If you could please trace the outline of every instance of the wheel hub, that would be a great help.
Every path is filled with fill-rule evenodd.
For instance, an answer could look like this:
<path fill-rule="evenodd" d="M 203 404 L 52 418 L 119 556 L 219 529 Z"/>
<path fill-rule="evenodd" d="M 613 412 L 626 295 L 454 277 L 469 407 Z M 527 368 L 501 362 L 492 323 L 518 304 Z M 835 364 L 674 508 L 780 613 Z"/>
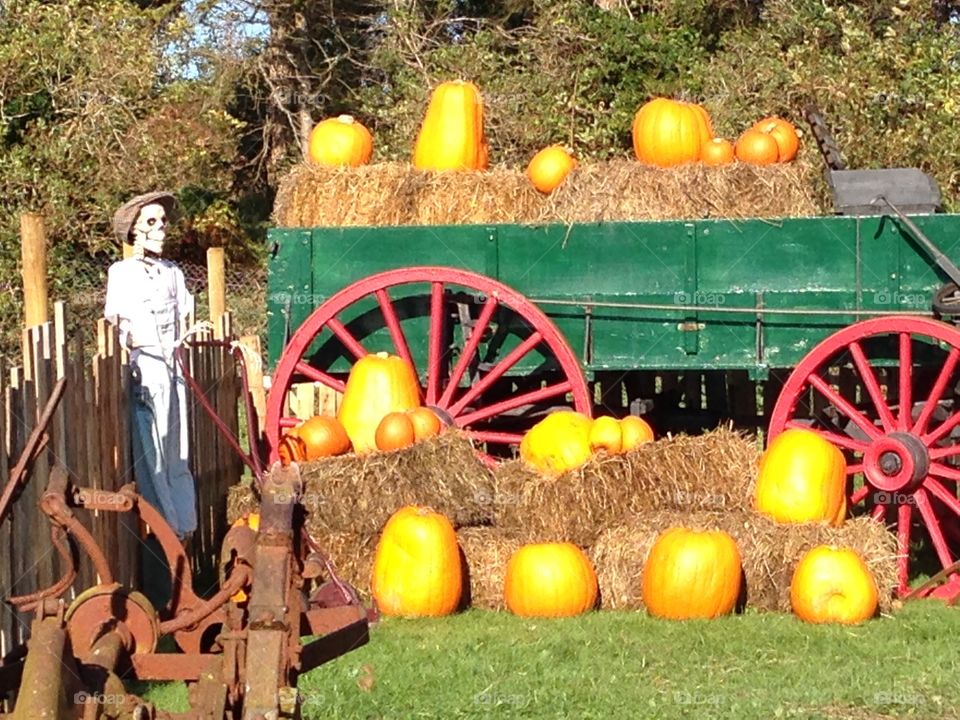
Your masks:
<path fill-rule="evenodd" d="M 893 432 L 873 442 L 864 454 L 864 473 L 872 485 L 881 490 L 891 492 L 912 490 L 920 484 L 928 474 L 930 461 L 926 446 L 918 436 L 905 432 Z"/>

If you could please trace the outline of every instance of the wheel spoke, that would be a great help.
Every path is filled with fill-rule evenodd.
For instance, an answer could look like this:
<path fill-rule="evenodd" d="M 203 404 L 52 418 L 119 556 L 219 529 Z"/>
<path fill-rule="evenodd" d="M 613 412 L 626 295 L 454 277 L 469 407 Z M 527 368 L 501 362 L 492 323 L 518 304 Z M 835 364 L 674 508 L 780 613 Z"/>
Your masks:
<path fill-rule="evenodd" d="M 519 345 L 490 370 L 488 374 L 476 383 L 455 403 L 448 410 L 451 415 L 455 417 L 471 402 L 485 391 L 524 356 L 541 342 L 542 336 L 539 331 L 535 331 L 524 341 Z"/>
<path fill-rule="evenodd" d="M 942 397 L 947 385 L 955 370 L 957 363 L 960 358 L 960 348 L 953 347 L 940 371 L 917 420 L 913 425 L 912 432 L 921 435 L 925 432 L 930 419 L 935 411 Z"/>
<path fill-rule="evenodd" d="M 944 437 L 948 435 L 958 425 L 960 425 L 960 412 L 955 412 L 946 420 L 934 430 L 922 436 L 923 442 L 929 447 L 940 441 Z"/>
<path fill-rule="evenodd" d="M 909 547 L 912 516 L 912 505 L 908 503 L 898 505 L 897 532 L 898 556 L 897 560 L 899 588 L 901 593 L 905 593 L 909 588 Z"/>
<path fill-rule="evenodd" d="M 924 521 L 941 563 L 943 567 L 948 567 L 953 561 L 946 540 L 941 532 L 938 519 L 927 495 L 926 491 L 922 488 L 918 488 L 914 494 L 916 505 Z"/>
<path fill-rule="evenodd" d="M 288 428 L 297 426 L 301 421 L 298 417 L 285 416 L 280 419 L 279 425 L 280 423 L 281 428 Z"/>
<path fill-rule="evenodd" d="M 862 473 L 864 469 L 863 463 L 857 463 L 853 464 L 847 464 L 847 475 L 855 475 L 858 473 Z"/>
<path fill-rule="evenodd" d="M 898 428 L 903 431 L 907 431 L 912 423 L 912 340 L 910 332 L 901 332 L 899 336 L 899 401 Z"/>
<path fill-rule="evenodd" d="M 960 502 L 955 493 L 951 492 L 946 488 L 934 477 L 928 476 L 924 481 L 923 486 L 928 492 L 936 497 L 940 500 L 956 515 L 960 516 Z"/>
<path fill-rule="evenodd" d="M 429 334 L 428 357 L 426 402 L 429 406 L 436 404 L 440 378 L 441 354 L 441 344 L 444 335 L 443 310 L 444 286 L 442 282 L 432 282 L 431 287 L 430 318 Z"/>
<path fill-rule="evenodd" d="M 871 486 L 865 484 L 850 494 L 849 502 L 851 506 L 856 505 L 863 501 L 869 494 L 871 490 Z"/>
<path fill-rule="evenodd" d="M 556 384 L 515 396 L 506 400 L 495 403 L 458 417 L 458 425 L 462 427 L 526 405 L 530 405 L 566 393 L 572 388 L 569 380 Z"/>
<path fill-rule="evenodd" d="M 868 446 L 868 444 L 845 435 L 841 435 L 828 430 L 817 428 L 813 428 L 797 421 L 792 420 L 787 422 L 785 427 L 789 428 L 813 430 L 834 444 L 842 448 L 856 452 L 865 452 Z"/>
<path fill-rule="evenodd" d="M 335 318 L 330 318 L 326 324 L 334 334 L 353 355 L 357 359 L 365 357 L 368 353 L 355 337 L 351 334 L 341 322 Z"/>
<path fill-rule="evenodd" d="M 384 288 L 379 288 L 375 292 L 385 323 L 390 333 L 391 338 L 399 356 L 410 364 L 414 371 L 417 376 L 417 370 L 409 349 L 405 336 L 391 300 L 387 292 Z"/>
<path fill-rule="evenodd" d="M 491 431 L 467 431 L 466 433 L 469 438 L 474 441 L 501 444 L 511 444 L 509 445 L 519 444 L 524 435 L 517 433 Z"/>
<path fill-rule="evenodd" d="M 320 383 L 339 392 L 343 392 L 345 388 L 345 383 L 301 360 L 295 365 L 295 370 L 309 379 Z"/>
<path fill-rule="evenodd" d="M 882 435 L 869 419 L 861 413 L 818 375 L 811 373 L 808 377 L 808 381 L 838 409 L 866 433 L 871 439 L 878 439 Z"/>
<path fill-rule="evenodd" d="M 887 506 L 886 504 L 878 504 L 873 509 L 870 514 L 873 519 L 879 522 L 883 520 L 885 516 L 886 512 Z"/>
<path fill-rule="evenodd" d="M 458 386 L 475 354 L 483 335 L 486 330 L 499 304 L 497 297 L 491 296 L 487 300 L 476 322 L 473 327 L 457 363 L 452 372 L 447 385 L 437 404 L 442 408 L 448 407 Z"/>
<path fill-rule="evenodd" d="M 890 409 L 882 394 L 880 386 L 859 342 L 850 343 L 849 349 L 863 383 L 877 411 L 882 424 L 885 430 L 890 431 L 894 429 L 896 422 Z"/>
<path fill-rule="evenodd" d="M 931 460 L 937 460 L 960 455 L 960 445 L 951 445 L 946 447 L 931 448 L 928 453 Z"/>
<path fill-rule="evenodd" d="M 956 481 L 960 481 L 960 470 L 949 467 L 938 462 L 932 462 L 929 469 L 929 473 L 938 477 Z"/>

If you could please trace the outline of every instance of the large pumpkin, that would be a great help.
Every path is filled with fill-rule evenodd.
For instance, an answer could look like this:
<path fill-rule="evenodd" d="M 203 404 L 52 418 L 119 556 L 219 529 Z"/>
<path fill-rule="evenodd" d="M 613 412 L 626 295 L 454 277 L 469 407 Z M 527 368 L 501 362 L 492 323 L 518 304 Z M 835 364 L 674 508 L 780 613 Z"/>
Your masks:
<path fill-rule="evenodd" d="M 520 445 L 520 459 L 529 467 L 545 474 L 556 475 L 579 467 L 591 457 L 590 434 L 592 420 L 584 415 L 574 411 L 558 411 L 552 413 L 532 427 L 524 436 Z"/>
<path fill-rule="evenodd" d="M 708 114 L 701 106 L 664 98 L 655 98 L 644 105 L 637 111 L 632 125 L 634 151 L 638 160 L 651 165 L 666 167 L 698 161 L 701 155 L 701 146 L 712 138 L 713 133 Z"/>
<path fill-rule="evenodd" d="M 376 450 L 375 433 L 382 419 L 390 412 L 403 412 L 419 406 L 419 383 L 411 365 L 401 358 L 382 352 L 365 356 L 357 361 L 351 369 L 337 416 L 349 437 L 355 451 L 358 455 Z"/>
<path fill-rule="evenodd" d="M 457 80 L 442 83 L 432 93 L 425 117 L 415 142 L 413 164 L 417 169 L 432 170 L 481 170 L 486 168 L 488 163 L 488 150 L 484 132 L 483 102 L 479 90 L 473 83 Z"/>
<path fill-rule="evenodd" d="M 873 617 L 878 607 L 878 592 L 875 580 L 861 556 L 854 549 L 823 545 L 810 550 L 800 559 L 793 576 L 790 589 L 791 603 L 794 613 L 803 620 L 813 623 L 829 623 L 856 624 Z"/>
<path fill-rule="evenodd" d="M 742 569 L 740 552 L 732 537 L 721 531 L 700 531 L 683 528 L 672 528 L 659 535 L 650 551 L 642 573 L 642 598 L 649 613 L 654 616 L 672 619 L 712 618 L 730 613 L 735 607 L 740 592 Z"/>
<path fill-rule="evenodd" d="M 373 141 L 370 132 L 350 115 L 341 115 L 334 118 L 329 118 L 318 123 L 310 133 L 308 155 L 313 163 L 328 166 L 348 166 L 355 167 L 368 163 L 372 157 Z"/>
<path fill-rule="evenodd" d="M 507 565 L 504 589 L 504 601 L 510 611 L 520 616 L 553 617 L 565 617 L 580 614 L 594 608 L 598 597 L 598 583 L 595 571 L 590 561 L 580 548 L 570 543 L 543 543 L 525 545 L 514 552 Z"/>
<path fill-rule="evenodd" d="M 838 448 L 814 431 L 792 427 L 774 438 L 762 456 L 754 497 L 754 505 L 756 510 L 780 522 L 795 523 L 825 521 L 833 525 L 841 525 L 845 512 L 846 460 Z"/>
<path fill-rule="evenodd" d="M 462 563 L 455 531 L 447 518 L 427 508 L 410 505 L 400 509 L 390 518 L 384 528 L 376 550 L 372 571 L 371 592 L 379 608 L 385 615 L 410 617 L 439 616 L 450 614 L 456 610 L 460 602 L 462 589 Z"/>

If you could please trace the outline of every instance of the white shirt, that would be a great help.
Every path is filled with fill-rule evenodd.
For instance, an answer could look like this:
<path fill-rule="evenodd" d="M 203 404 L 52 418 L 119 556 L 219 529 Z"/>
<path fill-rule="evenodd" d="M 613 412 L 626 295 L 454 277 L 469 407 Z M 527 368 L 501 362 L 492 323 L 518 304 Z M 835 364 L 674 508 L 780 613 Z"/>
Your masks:
<path fill-rule="evenodd" d="M 128 258 L 111 265 L 108 272 L 104 317 L 118 326 L 121 344 L 133 348 L 136 356 L 141 349 L 166 356 L 170 354 L 179 336 L 180 320 L 194 311 L 194 298 L 186 288 L 183 273 L 174 262 L 166 260 L 147 262 L 134 258 Z"/>

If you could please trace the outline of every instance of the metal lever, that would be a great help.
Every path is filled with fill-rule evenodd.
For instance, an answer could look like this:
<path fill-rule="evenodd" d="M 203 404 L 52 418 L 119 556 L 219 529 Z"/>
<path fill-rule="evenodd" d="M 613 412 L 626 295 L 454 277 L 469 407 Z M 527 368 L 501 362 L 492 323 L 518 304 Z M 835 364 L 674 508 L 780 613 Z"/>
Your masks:
<path fill-rule="evenodd" d="M 920 229 L 915 223 L 884 196 L 880 194 L 870 202 L 875 205 L 881 203 L 886 204 L 907 227 L 918 241 L 922 244 L 940 269 L 948 276 L 950 280 L 960 287 L 960 270 Z"/>

